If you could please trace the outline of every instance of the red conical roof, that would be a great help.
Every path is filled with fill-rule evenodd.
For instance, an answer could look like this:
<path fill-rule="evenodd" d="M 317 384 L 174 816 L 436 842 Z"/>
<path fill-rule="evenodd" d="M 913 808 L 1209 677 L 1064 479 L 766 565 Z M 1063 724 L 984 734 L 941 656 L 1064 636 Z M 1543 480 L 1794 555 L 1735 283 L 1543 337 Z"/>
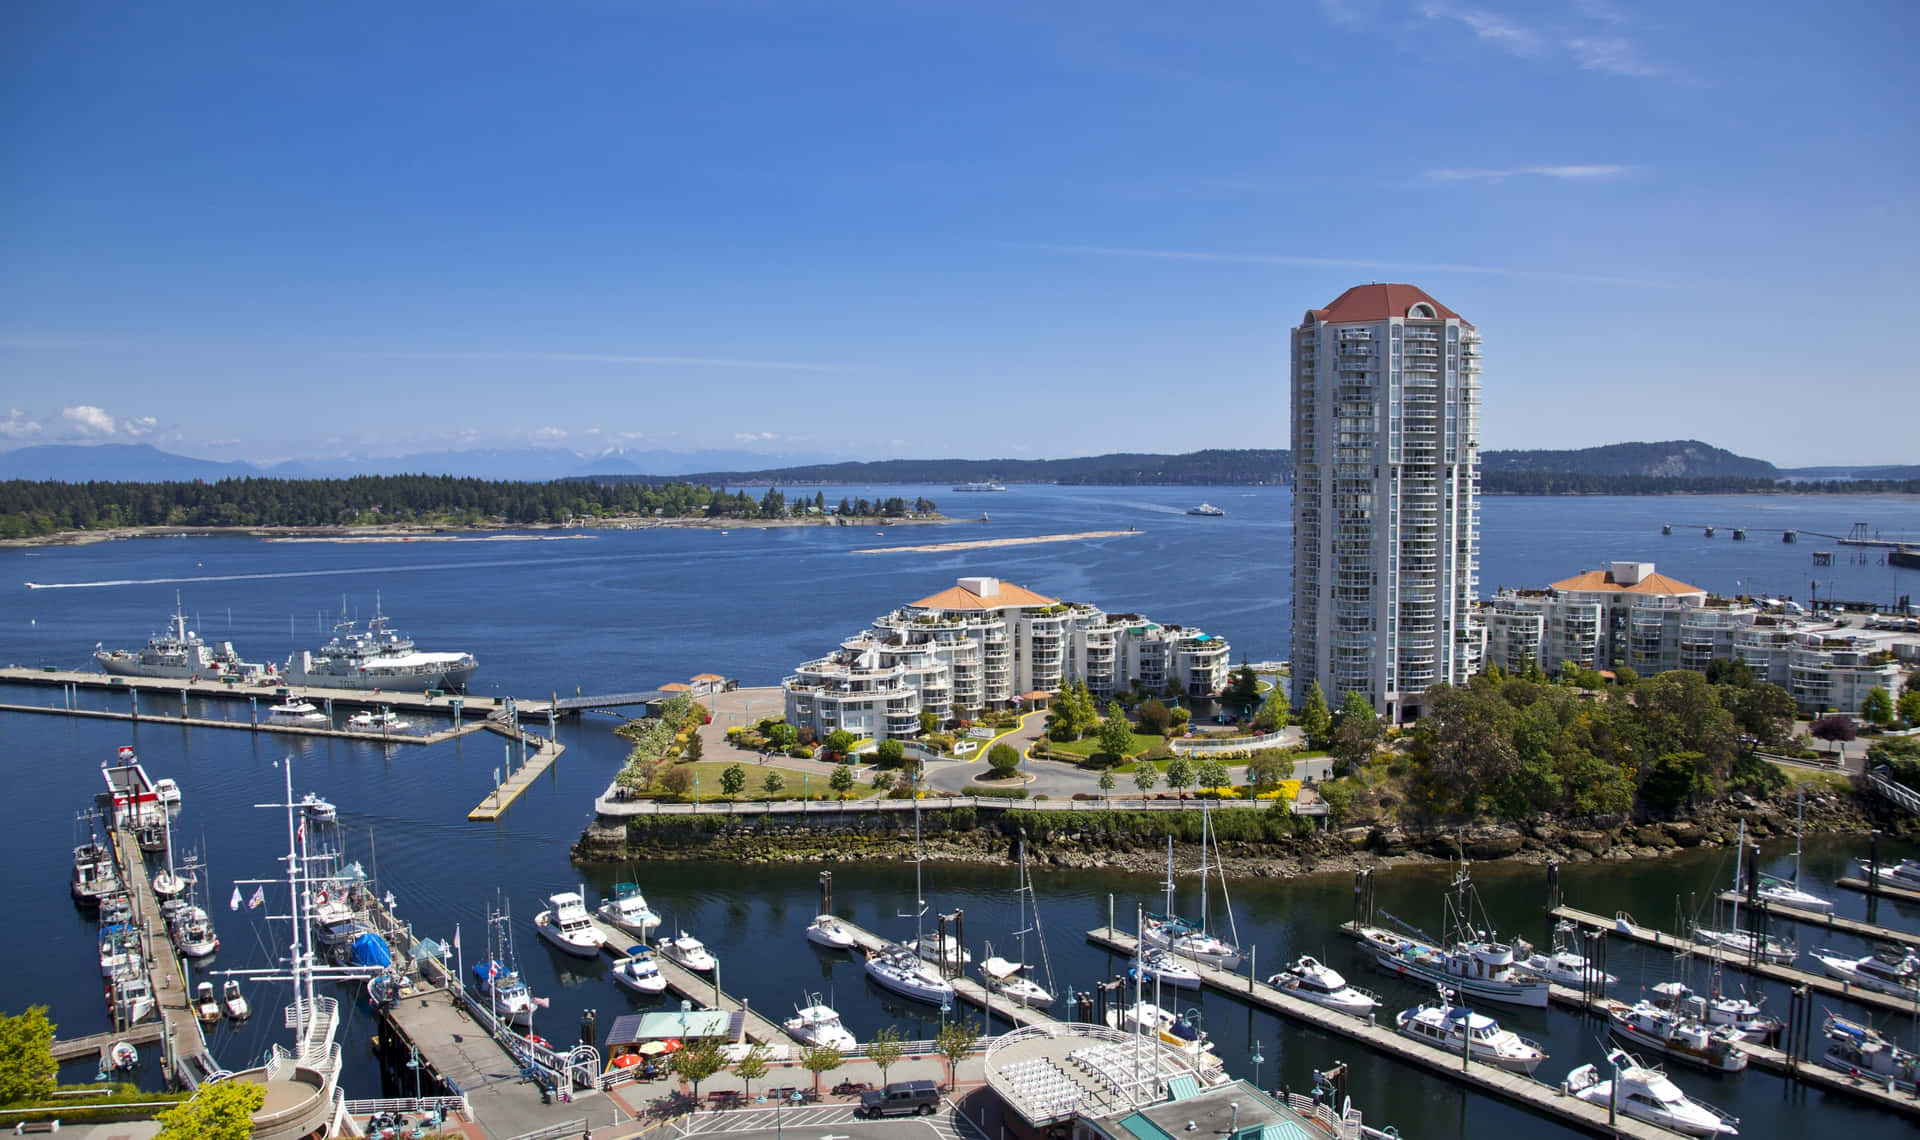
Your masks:
<path fill-rule="evenodd" d="M 1407 317 L 1413 305 L 1423 302 L 1431 306 L 1437 319 L 1456 318 L 1464 320 L 1458 313 L 1443 305 L 1417 286 L 1403 283 L 1375 283 L 1351 287 L 1324 308 L 1310 311 L 1310 317 L 1327 322 L 1368 322 Z"/>

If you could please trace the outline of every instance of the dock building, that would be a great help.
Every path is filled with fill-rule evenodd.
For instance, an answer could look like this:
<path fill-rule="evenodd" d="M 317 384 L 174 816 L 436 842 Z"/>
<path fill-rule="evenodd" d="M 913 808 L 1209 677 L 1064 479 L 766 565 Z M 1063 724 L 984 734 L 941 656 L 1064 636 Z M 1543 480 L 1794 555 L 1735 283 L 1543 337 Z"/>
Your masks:
<path fill-rule="evenodd" d="M 1832 621 L 1791 616 L 1748 603 L 1712 596 L 1706 590 L 1658 573 L 1652 562 L 1613 562 L 1604 570 L 1588 570 L 1543 589 L 1504 589 L 1485 607 L 1486 663 L 1513 670 L 1532 662 L 1551 673 L 1570 665 L 1604 670 L 1626 665 L 1642 676 L 1679 668 L 1704 673 L 1713 660 L 1738 660 L 1749 666 L 1756 680 L 1773 683 L 1789 691 L 1801 713 L 1814 714 L 1830 710 L 1857 713 L 1868 691 L 1877 686 L 1897 697 L 1901 690 L 1902 664 L 1920 660 L 1920 637 L 1837 626 Z"/>
<path fill-rule="evenodd" d="M 1315 681 L 1335 707 L 1349 691 L 1363 694 L 1380 714 L 1398 722 L 1417 719 L 1425 691 L 1437 683 L 1461 683 L 1478 670 L 1481 636 L 1476 626 L 1481 338 L 1473 325 L 1413 284 L 1366 284 L 1349 289 L 1324 308 L 1309 310 L 1292 335 L 1291 440 L 1295 465 L 1291 701 L 1298 707 Z"/>
<path fill-rule="evenodd" d="M 874 740 L 919 735 L 921 712 L 931 712 L 943 723 L 1006 708 L 1036 694 L 1049 695 L 1079 680 L 1099 702 L 1138 685 L 1156 693 L 1172 691 L 1195 701 L 1214 698 L 1228 682 L 1230 646 L 1226 640 L 1191 628 L 1154 622 L 1136 613 L 1107 613 L 1087 603 L 1063 602 L 990 576 L 958 578 L 957 585 L 884 614 L 828 655 L 801 664 L 783 683 L 786 722 L 821 737 L 839 728 Z"/>

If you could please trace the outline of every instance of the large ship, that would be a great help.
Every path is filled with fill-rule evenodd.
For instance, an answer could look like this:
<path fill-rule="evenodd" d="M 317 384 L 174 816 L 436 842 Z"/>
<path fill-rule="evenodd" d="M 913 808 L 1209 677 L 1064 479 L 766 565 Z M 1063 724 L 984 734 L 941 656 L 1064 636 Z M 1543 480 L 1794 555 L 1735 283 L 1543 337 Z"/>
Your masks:
<path fill-rule="evenodd" d="M 376 610 L 363 631 L 344 615 L 334 628 L 334 638 L 316 651 L 303 651 L 288 661 L 283 680 L 288 684 L 351 689 L 422 689 L 463 690 L 478 666 L 476 659 L 466 652 L 420 652 L 411 639 L 387 628 L 387 622 L 376 601 Z"/>
<path fill-rule="evenodd" d="M 952 487 L 953 492 L 972 493 L 1004 492 L 1008 489 L 999 483 L 990 481 L 980 481 L 960 484 Z"/>
<path fill-rule="evenodd" d="M 244 676 L 260 672 L 262 667 L 241 662 L 230 641 L 209 645 L 185 625 L 184 613 L 177 594 L 175 614 L 170 617 L 167 631 L 153 636 L 144 648 L 137 651 L 96 648 L 94 659 L 107 672 L 115 675 L 182 679 L 200 677 Z"/>

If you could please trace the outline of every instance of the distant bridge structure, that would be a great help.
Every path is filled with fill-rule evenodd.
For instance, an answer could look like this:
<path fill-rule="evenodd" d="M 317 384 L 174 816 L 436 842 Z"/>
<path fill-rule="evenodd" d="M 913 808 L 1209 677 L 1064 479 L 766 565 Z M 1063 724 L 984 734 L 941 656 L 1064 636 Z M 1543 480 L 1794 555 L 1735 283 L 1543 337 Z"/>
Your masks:
<path fill-rule="evenodd" d="M 662 689 L 559 698 L 553 702 L 552 709 L 556 715 L 577 715 L 584 712 L 640 707 L 642 711 L 639 715 L 644 715 L 676 694 Z"/>

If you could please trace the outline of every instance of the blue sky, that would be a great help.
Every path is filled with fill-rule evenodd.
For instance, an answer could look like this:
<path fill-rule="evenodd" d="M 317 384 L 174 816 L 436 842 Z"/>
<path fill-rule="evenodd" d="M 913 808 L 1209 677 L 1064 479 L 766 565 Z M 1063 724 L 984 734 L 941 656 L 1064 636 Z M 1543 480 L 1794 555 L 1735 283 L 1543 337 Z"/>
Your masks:
<path fill-rule="evenodd" d="M 1367 280 L 1412 280 L 1481 326 L 1486 341 L 1484 447 L 1575 446 L 1691 436 L 1785 464 L 1920 462 L 1914 434 L 1916 270 L 1915 5 L 1348 2 L 1161 4 L 706 3 L 10 4 L 0 8 L 0 244 L 0 445 L 79 439 L 147 440 L 189 454 L 255 459 L 542 443 L 582 449 L 748 447 L 774 454 L 1025 456 L 1287 445 L 1286 334 L 1305 310 Z"/>

